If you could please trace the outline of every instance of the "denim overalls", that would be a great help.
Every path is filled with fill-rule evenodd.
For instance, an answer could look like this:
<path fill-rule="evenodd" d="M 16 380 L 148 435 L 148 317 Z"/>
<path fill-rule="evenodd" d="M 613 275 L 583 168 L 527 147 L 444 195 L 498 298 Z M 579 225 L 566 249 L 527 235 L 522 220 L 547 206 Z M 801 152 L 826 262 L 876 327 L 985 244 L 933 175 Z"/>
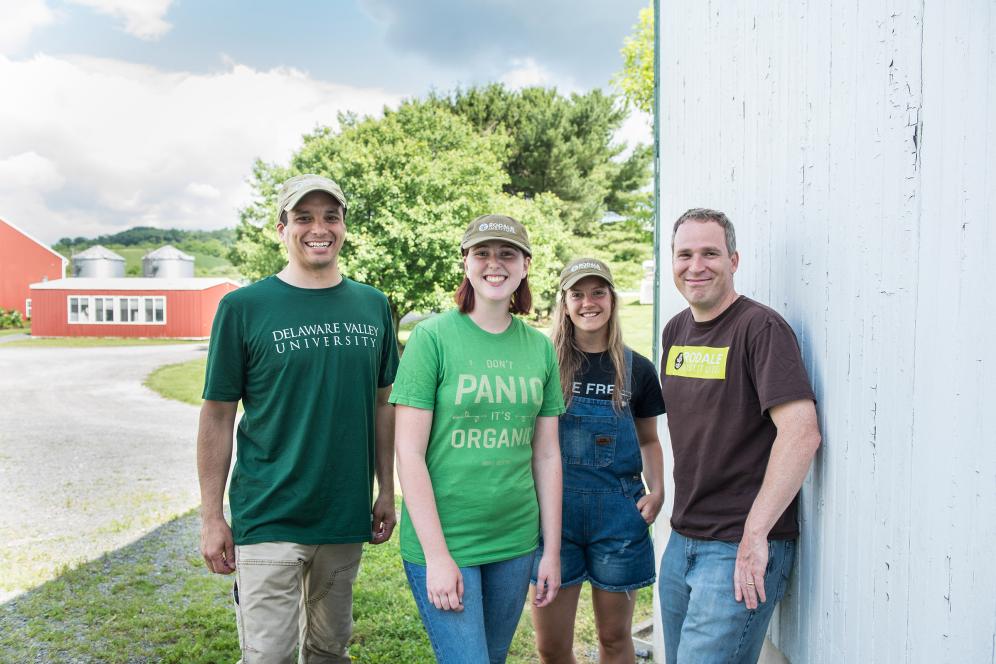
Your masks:
<path fill-rule="evenodd" d="M 623 393 L 624 407 L 618 414 L 613 408 L 612 401 L 574 396 L 566 413 L 560 417 L 559 431 L 563 468 L 563 500 L 561 562 L 562 586 L 576 585 L 587 579 L 596 587 L 609 591 L 620 592 L 650 585 L 655 581 L 653 550 L 648 527 L 635 504 L 645 493 L 640 475 L 642 463 L 636 429 L 629 402 L 631 395 L 628 389 Z M 625 348 L 626 371 L 623 386 L 631 386 L 632 350 Z M 534 562 L 534 581 L 543 542 Z"/>

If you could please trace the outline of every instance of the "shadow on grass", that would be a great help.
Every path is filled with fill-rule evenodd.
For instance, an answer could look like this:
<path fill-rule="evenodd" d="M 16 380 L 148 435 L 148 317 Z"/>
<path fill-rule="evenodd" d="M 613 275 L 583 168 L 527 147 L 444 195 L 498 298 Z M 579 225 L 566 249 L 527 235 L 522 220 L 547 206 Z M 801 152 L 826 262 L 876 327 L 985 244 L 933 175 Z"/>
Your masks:
<path fill-rule="evenodd" d="M 235 663 L 239 657 L 235 621 L 230 599 L 232 578 L 208 574 L 198 553 L 199 519 L 194 511 L 162 525 L 134 543 L 74 568 L 0 606 L 0 662 L 138 663 L 143 662 L 196 663 Z M 355 661 L 372 663 L 432 662 L 432 654 L 404 579 L 396 541 L 377 547 L 367 546 L 355 592 L 354 615 L 356 622 L 351 653 Z"/>
<path fill-rule="evenodd" d="M 58 577 L 0 605 L 0 662 L 34 663 L 111 664 L 138 663 L 231 664 L 239 658 L 234 612 L 231 605 L 232 578 L 208 573 L 199 554 L 199 516 L 192 511 L 161 526 L 131 544 L 108 553 L 95 560 L 61 572 Z M 402 570 L 397 533 L 387 544 L 365 547 L 361 569 L 354 591 L 354 630 L 350 650 L 354 662 L 365 664 L 421 664 L 435 661 Z M 580 662 L 597 662 L 597 641 L 590 605 L 590 592 L 587 586 L 582 592 L 575 635 L 575 651 Z M 508 664 L 525 664 L 538 661 L 528 607 L 525 609 L 509 653 Z M 651 613 L 649 592 L 638 600 L 637 622 Z"/>

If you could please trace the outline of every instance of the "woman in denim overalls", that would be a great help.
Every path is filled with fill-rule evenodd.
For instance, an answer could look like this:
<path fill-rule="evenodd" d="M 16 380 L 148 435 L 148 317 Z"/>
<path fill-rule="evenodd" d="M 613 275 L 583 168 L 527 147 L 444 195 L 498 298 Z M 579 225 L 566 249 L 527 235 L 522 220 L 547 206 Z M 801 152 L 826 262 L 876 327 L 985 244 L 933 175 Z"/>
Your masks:
<path fill-rule="evenodd" d="M 557 351 L 567 411 L 560 419 L 559 435 L 563 466 L 563 526 L 561 544 L 561 591 L 551 605 L 532 609 L 538 649 L 543 662 L 573 662 L 572 646 L 575 617 L 582 583 L 590 581 L 602 662 L 635 662 L 631 631 L 637 589 L 655 583 L 655 565 L 649 528 L 663 505 L 663 457 L 655 417 L 665 410 L 659 382 L 653 363 L 623 345 L 617 311 L 618 301 L 609 267 L 597 259 L 583 258 L 570 262 L 560 275 L 561 297 L 554 315 L 553 341 Z M 644 470 L 651 492 L 645 491 L 640 472 Z"/>

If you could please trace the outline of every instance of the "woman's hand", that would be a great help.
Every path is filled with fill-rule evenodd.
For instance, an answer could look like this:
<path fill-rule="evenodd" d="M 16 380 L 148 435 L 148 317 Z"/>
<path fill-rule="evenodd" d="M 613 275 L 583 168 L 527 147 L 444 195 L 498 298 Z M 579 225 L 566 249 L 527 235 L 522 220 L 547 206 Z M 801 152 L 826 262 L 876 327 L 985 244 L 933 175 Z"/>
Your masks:
<path fill-rule="evenodd" d="M 459 568 L 450 555 L 438 561 L 427 561 L 426 582 L 426 588 L 429 601 L 438 609 L 443 610 L 463 611 L 464 607 L 462 601 L 464 589 L 462 575 Z"/>
<path fill-rule="evenodd" d="M 637 501 L 636 505 L 646 523 L 651 526 L 656 519 L 662 507 L 664 498 L 663 492 L 647 493 Z"/>
<path fill-rule="evenodd" d="M 553 602 L 559 590 L 561 582 L 560 555 L 550 555 L 544 552 L 538 568 L 534 599 L 534 607 L 541 608 L 547 606 Z"/>

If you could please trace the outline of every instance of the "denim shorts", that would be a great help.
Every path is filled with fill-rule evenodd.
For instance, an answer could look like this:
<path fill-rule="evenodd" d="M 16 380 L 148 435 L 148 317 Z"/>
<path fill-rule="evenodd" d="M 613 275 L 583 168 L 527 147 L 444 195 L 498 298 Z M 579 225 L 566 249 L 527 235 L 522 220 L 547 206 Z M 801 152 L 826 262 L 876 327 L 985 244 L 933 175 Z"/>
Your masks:
<path fill-rule="evenodd" d="M 565 489 L 563 499 L 561 554 L 561 583 L 563 587 L 580 584 L 587 580 L 595 587 L 610 592 L 623 592 L 651 585 L 656 581 L 653 547 L 649 528 L 635 504 L 645 494 L 642 482 L 637 478 L 620 480 L 621 489 L 591 489 L 587 490 Z M 535 583 L 543 546 L 542 539 L 533 566 L 531 581 Z"/>

